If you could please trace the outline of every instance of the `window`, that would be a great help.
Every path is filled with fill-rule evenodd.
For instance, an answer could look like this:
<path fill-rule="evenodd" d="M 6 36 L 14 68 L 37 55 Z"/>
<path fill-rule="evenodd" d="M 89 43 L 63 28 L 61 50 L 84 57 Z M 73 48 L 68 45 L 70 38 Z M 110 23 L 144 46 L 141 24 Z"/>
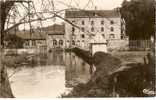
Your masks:
<path fill-rule="evenodd" d="M 75 23 L 74 19 L 72 22 L 73 23 Z"/>
<path fill-rule="evenodd" d="M 115 38 L 115 35 L 114 34 L 110 34 L 109 38 L 112 38 L 110 39 Z"/>
<path fill-rule="evenodd" d="M 81 29 L 83 33 L 85 30 L 85 28 L 83 27 Z"/>
<path fill-rule="evenodd" d="M 104 21 L 101 21 L 101 25 L 104 25 Z"/>
<path fill-rule="evenodd" d="M 75 28 L 73 26 L 72 28 L 72 33 L 76 32 L 75 31 Z"/>
<path fill-rule="evenodd" d="M 77 43 L 78 47 L 80 44 L 80 40 L 78 40 Z"/>
<path fill-rule="evenodd" d="M 28 46 L 29 46 L 29 41 L 25 41 L 25 45 Z"/>
<path fill-rule="evenodd" d="M 91 21 L 91 25 L 94 25 L 94 21 Z"/>
<path fill-rule="evenodd" d="M 83 38 L 85 38 L 85 35 L 83 34 L 80 36 Z"/>
<path fill-rule="evenodd" d="M 91 31 L 94 32 L 94 27 L 93 28 L 92 26 Z"/>
<path fill-rule="evenodd" d="M 73 39 L 72 41 L 72 45 L 75 45 L 75 41 Z"/>
<path fill-rule="evenodd" d="M 42 41 L 40 40 L 37 41 L 38 44 L 42 44 Z"/>
<path fill-rule="evenodd" d="M 105 38 L 105 34 L 102 34 L 102 37 Z"/>
<path fill-rule="evenodd" d="M 57 41 L 55 40 L 53 40 L 53 45 L 57 45 Z"/>
<path fill-rule="evenodd" d="M 86 22 L 82 21 L 82 25 L 85 25 L 85 23 Z"/>
<path fill-rule="evenodd" d="M 101 32 L 104 32 L 104 27 L 101 27 Z"/>
<path fill-rule="evenodd" d="M 32 40 L 32 46 L 36 46 L 36 41 L 34 40 Z"/>
<path fill-rule="evenodd" d="M 111 19 L 110 24 L 114 24 L 114 21 L 112 20 Z"/>
<path fill-rule="evenodd" d="M 113 26 L 112 28 L 111 26 L 111 32 L 115 31 L 114 30 Z"/>
<path fill-rule="evenodd" d="M 67 40 L 67 44 L 68 43 L 71 41 Z"/>
<path fill-rule="evenodd" d="M 59 45 L 63 45 L 63 40 L 59 40 Z"/>

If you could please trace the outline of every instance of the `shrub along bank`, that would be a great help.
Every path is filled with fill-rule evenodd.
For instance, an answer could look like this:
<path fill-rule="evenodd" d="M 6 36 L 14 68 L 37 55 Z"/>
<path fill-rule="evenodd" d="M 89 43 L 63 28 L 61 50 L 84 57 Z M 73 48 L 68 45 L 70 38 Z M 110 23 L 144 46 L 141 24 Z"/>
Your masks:
<path fill-rule="evenodd" d="M 28 66 L 33 67 L 37 65 L 39 63 L 41 65 L 45 65 L 46 64 L 46 60 L 47 56 L 45 53 L 45 55 L 29 54 L 24 53 L 22 54 L 9 56 L 5 56 L 2 62 L 3 62 L 3 64 L 7 67 L 11 67 L 15 68 L 24 66 Z"/>
<path fill-rule="evenodd" d="M 94 64 L 96 68 L 96 70 L 92 76 L 90 80 L 87 84 L 80 84 L 73 88 L 73 90 L 67 95 L 62 95 L 62 97 L 113 97 L 119 96 L 122 97 L 133 97 L 148 96 L 143 93 L 143 89 L 145 89 L 149 83 L 151 79 L 149 79 L 150 75 L 148 74 L 149 72 L 148 68 L 149 69 L 147 64 L 131 63 L 132 64 L 121 65 L 121 63 L 120 59 L 116 58 L 110 54 L 102 53 L 104 52 L 99 52 L 95 53 L 93 57 L 90 57 L 90 53 L 86 51 L 82 50 L 78 48 L 74 48 L 72 51 L 88 63 L 90 64 Z M 122 67 L 124 67 L 123 70 L 118 70 Z"/>

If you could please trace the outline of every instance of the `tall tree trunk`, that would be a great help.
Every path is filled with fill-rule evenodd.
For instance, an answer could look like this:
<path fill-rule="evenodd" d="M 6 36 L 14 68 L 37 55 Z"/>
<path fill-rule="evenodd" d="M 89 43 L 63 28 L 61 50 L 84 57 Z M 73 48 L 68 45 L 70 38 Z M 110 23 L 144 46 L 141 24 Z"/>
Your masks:
<path fill-rule="evenodd" d="M 7 5 L 5 5 L 5 2 L 1 1 L 0 4 L 0 42 L 1 40 L 0 47 L 0 98 L 10 98 L 14 97 L 12 93 L 8 77 L 6 68 L 5 67 L 2 63 L 2 60 L 4 56 L 3 53 L 3 41 L 2 43 L 4 35 L 4 30 L 5 20 L 7 16 L 7 14 L 9 11 L 9 9 L 4 10 L 6 9 L 4 9 L 4 4 L 6 8 Z"/>

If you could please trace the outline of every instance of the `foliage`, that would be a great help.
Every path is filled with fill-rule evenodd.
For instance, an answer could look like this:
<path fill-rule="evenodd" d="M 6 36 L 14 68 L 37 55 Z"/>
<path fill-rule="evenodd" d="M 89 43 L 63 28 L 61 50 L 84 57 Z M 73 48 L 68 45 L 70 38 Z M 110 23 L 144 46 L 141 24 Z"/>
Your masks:
<path fill-rule="evenodd" d="M 154 9 L 155 1 L 153 0 L 132 0 L 130 1 L 124 0 L 122 4 L 122 6 L 120 10 L 122 18 L 125 20 L 126 33 L 129 37 L 129 38 L 134 40 L 137 39 L 148 39 L 152 36 L 154 36 L 155 30 L 155 26 L 154 17 L 155 17 L 154 13 L 155 13 L 154 11 L 155 7 Z"/>
<path fill-rule="evenodd" d="M 24 40 L 21 38 L 13 34 L 7 34 L 5 37 L 5 44 L 6 48 L 22 48 L 23 46 Z"/>

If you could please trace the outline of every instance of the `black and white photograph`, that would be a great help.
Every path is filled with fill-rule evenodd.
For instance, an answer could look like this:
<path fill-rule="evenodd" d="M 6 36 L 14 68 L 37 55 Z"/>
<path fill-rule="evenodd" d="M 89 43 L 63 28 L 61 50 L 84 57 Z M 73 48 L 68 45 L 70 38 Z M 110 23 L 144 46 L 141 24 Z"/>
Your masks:
<path fill-rule="evenodd" d="M 24 98 L 28 99 L 33 98 L 69 98 L 133 98 L 155 98 L 156 94 L 156 79 L 155 56 L 156 42 L 155 43 L 156 36 L 156 0 L 0 0 L 0 98 Z"/>

